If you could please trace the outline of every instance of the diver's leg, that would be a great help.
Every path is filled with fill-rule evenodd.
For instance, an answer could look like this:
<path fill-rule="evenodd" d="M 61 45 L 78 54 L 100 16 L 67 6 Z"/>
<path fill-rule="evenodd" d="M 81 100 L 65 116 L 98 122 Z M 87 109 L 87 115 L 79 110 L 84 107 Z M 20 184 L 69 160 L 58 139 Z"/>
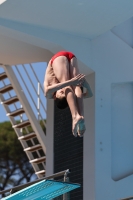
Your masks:
<path fill-rule="evenodd" d="M 78 125 L 81 121 L 82 120 L 82 116 L 80 115 L 79 114 L 77 107 L 76 97 L 74 93 L 72 88 L 71 87 L 67 87 L 63 90 L 65 90 L 65 95 L 70 109 L 72 117 L 72 131 L 75 137 L 76 135 L 77 137 L 77 133 Z"/>
<path fill-rule="evenodd" d="M 67 86 L 69 87 L 65 87 L 64 90 L 65 95 L 70 109 L 72 117 L 72 130 L 74 135 L 76 136 L 77 134 L 77 125 L 82 118 L 83 117 L 79 115 L 76 99 L 76 97 L 71 86 Z M 59 56 L 61 57 L 57 57 L 53 62 L 53 64 L 52 64 L 55 76 L 58 80 L 59 82 L 63 82 L 68 80 L 70 79 L 69 68 L 69 63 L 66 57 L 64 56 Z"/>
<path fill-rule="evenodd" d="M 80 87 L 81 86 L 75 86 L 74 88 L 73 86 L 75 94 L 77 98 L 77 101 L 79 113 L 81 116 L 84 116 L 84 112 L 83 103 L 82 91 Z M 75 57 L 71 59 L 70 64 L 70 74 L 71 78 L 72 78 L 78 75 L 79 74 L 78 63 L 77 65 L 77 60 Z"/>
<path fill-rule="evenodd" d="M 83 100 L 82 91 L 80 87 L 81 86 L 76 86 L 74 87 L 73 87 L 75 95 L 76 95 L 76 99 L 78 108 L 79 115 L 80 114 L 84 120 L 84 113 Z M 73 57 L 70 62 L 70 74 L 71 78 L 72 78 L 79 74 L 79 71 L 76 57 Z M 79 135 L 82 135 L 85 131 L 86 130 L 84 122 L 81 124 L 80 125 Z"/>

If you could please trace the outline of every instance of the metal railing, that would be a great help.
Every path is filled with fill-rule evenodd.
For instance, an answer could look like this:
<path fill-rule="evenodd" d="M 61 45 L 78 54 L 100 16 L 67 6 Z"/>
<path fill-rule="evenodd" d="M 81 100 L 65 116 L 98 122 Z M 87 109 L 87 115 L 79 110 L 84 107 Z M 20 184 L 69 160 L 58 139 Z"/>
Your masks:
<path fill-rule="evenodd" d="M 46 148 L 44 143 L 45 139 L 43 131 L 45 132 L 45 122 L 44 118 L 40 113 L 40 104 L 34 106 L 37 108 L 36 111 L 37 116 L 39 116 L 39 123 L 34 114 L 36 112 L 31 112 L 31 118 L 29 118 L 29 106 L 28 101 L 29 101 L 31 106 L 31 100 L 28 99 L 27 103 L 23 104 L 24 108 L 22 114 L 19 114 L 14 116 L 10 115 L 15 111 L 18 110 L 23 107 L 22 106 L 23 102 L 27 102 L 22 98 L 21 98 L 21 92 L 24 91 L 24 94 L 26 93 L 25 88 L 22 87 L 19 76 L 16 77 L 16 73 L 14 74 L 13 72 L 13 76 L 8 76 L 14 71 L 9 65 L 10 73 L 7 69 L 8 66 L 6 66 L 2 65 L 0 69 L 0 74 L 4 73 L 5 72 L 7 76 L 3 79 L 1 79 L 0 84 L 0 88 L 4 88 L 5 86 L 10 85 L 12 86 L 12 89 L 8 91 L 8 89 L 4 94 L 0 93 L 0 99 L 6 111 L 7 115 L 10 119 L 11 122 L 13 126 L 19 124 L 21 124 L 21 122 L 27 121 L 31 122 L 27 125 L 20 129 L 15 127 L 15 131 L 19 139 L 22 136 L 25 136 L 31 133 L 35 133 L 37 137 L 32 137 L 28 140 L 26 140 L 20 139 L 20 141 L 24 149 L 27 149 L 28 147 L 32 147 L 35 145 L 41 144 L 42 148 L 41 150 L 39 149 L 33 150 L 36 154 L 36 158 L 38 159 L 41 157 L 45 157 L 45 148 Z M 45 163 L 43 160 L 41 163 L 37 164 L 31 163 L 36 173 L 37 172 L 42 170 L 40 168 L 46 169 Z M 3 103 L 7 100 L 9 100 L 14 97 L 18 97 L 18 101 L 14 103 L 8 104 L 10 105 Z M 34 160 L 34 155 L 29 151 L 27 150 L 25 151 L 30 161 Z M 22 76 L 24 83 L 27 87 L 27 88 L 30 93 L 32 99 L 34 100 L 35 98 L 30 91 L 30 90 L 26 84 L 27 82 L 23 77 L 20 71 L 18 70 L 21 76 Z M 40 90 L 38 93 L 38 96 L 36 92 L 36 97 L 38 98 L 39 104 L 40 102 Z M 18 85 L 19 85 L 19 89 L 17 92 L 16 88 L 18 88 L 15 86 Z M 16 85 L 14 83 L 15 78 L 16 78 Z M 41 117 L 41 122 L 43 123 L 40 123 L 40 115 Z M 2 66 L 3 68 L 2 73 L 1 70 Z M 40 126 L 40 125 L 42 125 L 42 130 Z M 43 175 L 38 175 L 39 177 Z M 23 98 L 25 95 L 22 95 Z M 37 84 L 40 85 L 40 84 L 41 83 Z"/>
<path fill-rule="evenodd" d="M 17 66 L 17 65 L 12 66 L 15 73 L 19 81 L 22 88 L 26 95 L 28 100 L 32 106 L 33 112 L 34 112 L 36 117 L 39 122 L 41 121 L 43 126 L 46 127 L 46 117 L 47 113 L 46 110 L 46 106 L 44 106 L 44 104 L 46 101 L 46 99 L 44 95 L 44 91 L 39 79 L 32 65 L 33 64 L 29 64 L 23 65 L 25 64 Z M 28 81 L 28 85 L 27 83 Z"/>
<path fill-rule="evenodd" d="M 18 116 L 18 120 L 21 122 L 28 119 L 27 117 L 22 114 L 21 114 L 19 115 Z M 20 103 L 18 106 L 18 102 L 16 103 L 14 103 L 10 106 L 13 107 L 13 105 L 16 110 L 18 109 L 23 107 L 22 106 Z M 24 134 L 22 134 L 22 133 L 24 129 L 26 133 L 29 134 L 29 131 L 27 127 L 24 127 L 22 131 L 22 128 L 20 132 L 21 132 L 21 135 L 18 134 L 18 137 Z M 11 91 L 9 91 L 5 94 L 7 95 L 8 93 L 9 98 L 11 98 L 15 96 L 13 95 L 12 95 Z M 3 83 L 3 87 L 7 85 L 9 84 L 6 84 L 6 81 L 2 80 L 1 79 L 1 83 Z M 0 71 L 4 72 L 3 68 L 1 68 L 2 70 Z M 2 101 L 2 99 L 0 98 L 1 103 Z M 8 99 L 7 97 L 6 99 Z M 33 143 L 34 145 L 34 142 Z"/>

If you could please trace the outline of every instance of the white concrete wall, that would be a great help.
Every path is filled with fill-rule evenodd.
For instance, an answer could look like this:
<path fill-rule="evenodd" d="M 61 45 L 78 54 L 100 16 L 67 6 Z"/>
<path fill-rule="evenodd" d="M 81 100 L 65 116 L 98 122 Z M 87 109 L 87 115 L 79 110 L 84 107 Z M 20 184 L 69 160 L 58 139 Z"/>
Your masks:
<path fill-rule="evenodd" d="M 84 135 L 84 139 L 83 144 L 84 144 L 83 151 L 84 152 L 83 159 L 83 196 L 84 200 L 95 200 L 95 73 L 88 75 L 86 78 L 89 83 L 94 95 L 93 96 L 92 98 L 84 99 L 84 113 L 86 125 L 86 131 Z"/>
<path fill-rule="evenodd" d="M 130 19 L 119 25 L 114 27 L 111 31 L 119 37 L 130 46 L 133 47 L 133 18 L 130 18 Z"/>
<path fill-rule="evenodd" d="M 132 126 L 133 118 L 133 76 L 133 50 L 129 44 L 122 39 L 118 37 L 111 32 L 108 32 L 92 41 L 92 56 L 93 62 L 91 67 L 95 72 L 95 114 L 95 152 L 96 150 L 95 158 L 95 178 L 95 188 L 96 200 L 114 200 L 133 195 L 132 187 L 133 181 L 133 158 L 132 160 L 133 152 L 133 124 Z M 128 34 L 131 39 L 132 32 L 129 30 Z M 118 33 L 120 31 L 117 29 Z"/>

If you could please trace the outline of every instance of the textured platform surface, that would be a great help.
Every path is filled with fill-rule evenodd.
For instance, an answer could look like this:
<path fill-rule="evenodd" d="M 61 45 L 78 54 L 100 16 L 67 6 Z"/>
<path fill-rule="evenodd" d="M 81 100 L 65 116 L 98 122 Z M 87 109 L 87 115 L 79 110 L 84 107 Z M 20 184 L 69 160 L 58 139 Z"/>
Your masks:
<path fill-rule="evenodd" d="M 40 182 L 32 185 L 13 194 L 7 197 L 2 198 L 2 200 L 50 200 L 63 194 L 80 187 L 80 185 L 79 184 L 75 184 L 63 182 L 61 182 L 50 180 L 44 180 Z"/>

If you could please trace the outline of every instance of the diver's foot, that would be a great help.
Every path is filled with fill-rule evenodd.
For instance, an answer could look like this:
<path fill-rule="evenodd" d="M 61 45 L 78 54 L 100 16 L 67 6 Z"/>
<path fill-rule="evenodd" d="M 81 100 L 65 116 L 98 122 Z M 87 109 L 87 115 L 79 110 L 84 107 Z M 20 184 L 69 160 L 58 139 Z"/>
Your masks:
<path fill-rule="evenodd" d="M 78 133 L 79 126 L 78 126 L 81 120 L 84 120 L 81 118 L 83 117 L 79 115 L 78 117 L 74 118 L 73 119 L 73 127 L 72 132 L 75 137 L 77 137 Z"/>
<path fill-rule="evenodd" d="M 78 123 L 78 128 L 77 132 L 78 130 L 78 135 L 79 137 L 83 137 L 84 134 L 86 130 L 85 124 L 85 120 L 83 119 L 79 121 L 81 122 Z"/>

